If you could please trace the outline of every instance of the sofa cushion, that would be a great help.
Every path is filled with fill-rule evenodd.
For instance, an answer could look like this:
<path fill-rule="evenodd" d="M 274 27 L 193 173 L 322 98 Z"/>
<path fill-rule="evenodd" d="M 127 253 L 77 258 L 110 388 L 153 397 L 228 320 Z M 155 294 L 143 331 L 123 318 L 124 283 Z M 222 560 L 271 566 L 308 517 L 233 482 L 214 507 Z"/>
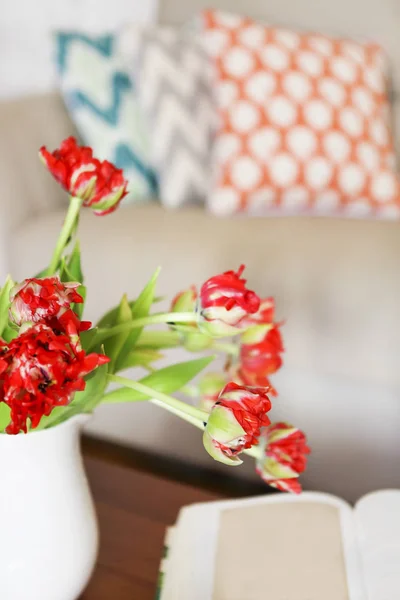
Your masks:
<path fill-rule="evenodd" d="M 398 218 L 400 214 L 400 185 L 394 168 L 395 160 L 387 82 L 387 62 L 382 47 L 318 34 L 300 34 L 291 29 L 266 25 L 233 13 L 208 9 L 199 16 L 198 23 L 215 66 L 215 84 L 219 122 L 213 153 L 214 183 L 208 199 L 208 205 L 214 214 L 223 215 L 241 212 L 256 214 L 318 214 L 348 216 L 369 216 L 377 218 Z"/>
<path fill-rule="evenodd" d="M 66 31 L 57 33 L 56 40 L 60 86 L 68 111 L 79 132 L 83 144 L 92 147 L 96 156 L 103 160 L 108 160 L 123 170 L 128 183 L 128 194 L 125 204 L 146 200 L 155 194 L 157 185 L 156 176 L 151 165 L 150 138 L 138 101 L 134 73 L 127 70 L 124 60 L 118 50 L 118 36 L 110 34 L 100 35 L 91 35 L 77 31 Z"/>
<path fill-rule="evenodd" d="M 152 155 L 159 182 L 159 197 L 163 205 L 170 208 L 177 208 L 190 203 L 204 203 L 208 191 L 211 166 L 210 154 L 215 126 L 216 109 L 213 101 L 211 83 L 211 63 L 199 39 L 171 27 L 150 28 L 139 30 L 134 24 L 124 29 L 120 37 L 121 51 L 124 55 L 132 73 L 136 74 L 138 85 L 138 96 L 149 131 L 151 142 Z"/>
<path fill-rule="evenodd" d="M 400 6 L 397 0 L 339 0 L 335 2 L 331 0 L 263 0 L 215 0 L 211 3 L 214 8 L 223 10 L 236 11 L 278 26 L 294 28 L 307 32 L 318 32 L 330 35 L 375 41 L 382 45 L 387 52 L 392 63 L 395 85 L 395 92 L 400 92 L 400 38 L 399 34 Z M 210 6 L 209 0 L 160 0 L 160 18 L 163 23 L 182 23 L 189 19 L 197 12 Z"/>

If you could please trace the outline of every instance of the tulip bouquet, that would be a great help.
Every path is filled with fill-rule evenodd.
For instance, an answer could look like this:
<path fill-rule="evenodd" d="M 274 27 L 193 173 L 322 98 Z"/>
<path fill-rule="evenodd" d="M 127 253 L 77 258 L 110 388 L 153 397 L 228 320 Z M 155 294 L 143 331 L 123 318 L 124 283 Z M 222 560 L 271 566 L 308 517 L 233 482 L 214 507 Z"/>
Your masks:
<path fill-rule="evenodd" d="M 287 423 L 270 423 L 271 398 L 278 395 L 269 378 L 282 366 L 283 347 L 280 323 L 276 322 L 274 301 L 270 298 L 264 300 L 247 288 L 243 273 L 244 267 L 214 276 L 197 288 L 191 287 L 174 298 L 169 312 L 154 312 L 157 271 L 134 301 L 125 297 L 94 325 L 82 319 L 86 293 L 77 236 L 80 212 L 85 206 L 101 217 L 117 209 L 126 194 L 127 183 L 121 171 L 108 162 L 95 159 L 90 148 L 78 146 L 74 138 L 68 138 L 52 154 L 44 147 L 39 151 L 42 162 L 70 196 L 68 212 L 48 267 L 34 277 L 15 283 L 9 276 L 0 291 L 0 431 L 10 435 L 53 427 L 77 414 L 90 412 L 101 403 L 149 401 L 185 420 L 202 430 L 205 450 L 216 460 L 231 466 L 240 465 L 243 452 L 255 458 L 257 471 L 266 483 L 280 490 L 299 492 L 298 476 L 304 471 L 308 452 L 305 435 L 298 429 Z M 155 365 L 164 351 L 181 345 L 190 353 L 207 353 L 203 357 L 159 369 Z M 224 373 L 206 373 L 195 386 L 189 383 L 214 359 L 216 353 L 226 354 Z M 120 373 L 135 366 L 143 367 L 148 373 L 138 381 L 125 377 Z M 198 399 L 197 406 L 170 396 L 178 390 Z M 152 327 L 164 323 L 164 330 Z"/>

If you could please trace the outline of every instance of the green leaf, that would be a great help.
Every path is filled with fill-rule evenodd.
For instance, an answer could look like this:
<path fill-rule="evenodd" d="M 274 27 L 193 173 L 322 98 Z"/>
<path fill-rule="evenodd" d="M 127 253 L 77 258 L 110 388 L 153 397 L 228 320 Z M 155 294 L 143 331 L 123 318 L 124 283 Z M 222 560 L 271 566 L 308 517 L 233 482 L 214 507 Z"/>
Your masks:
<path fill-rule="evenodd" d="M 79 294 L 83 297 L 84 303 L 74 304 L 73 309 L 80 319 L 82 319 L 86 297 L 87 292 L 87 288 L 83 285 L 84 277 L 82 270 L 81 261 L 81 254 L 79 241 L 77 240 L 73 249 L 72 253 L 70 255 L 66 264 L 66 274 L 71 277 L 70 281 L 78 282 L 81 284 L 77 290 Z"/>
<path fill-rule="evenodd" d="M 97 328 L 93 328 L 91 329 L 80 333 L 80 338 L 82 346 L 82 348 L 87 352 L 89 348 L 94 346 L 94 341 L 96 337 L 97 333 Z"/>
<path fill-rule="evenodd" d="M 116 317 L 118 310 L 118 306 L 109 311 L 101 318 L 97 324 L 97 328 L 104 328 L 114 326 Z M 161 297 L 155 297 L 153 300 L 153 304 L 161 302 L 165 298 Z M 132 311 L 137 301 L 136 299 L 129 301 L 129 305 Z"/>
<path fill-rule="evenodd" d="M 87 290 L 86 286 L 82 285 L 81 284 L 77 290 L 80 295 L 81 295 L 83 299 L 83 303 L 75 303 L 72 308 L 73 308 L 74 312 L 78 315 L 79 319 L 82 320 L 87 292 Z"/>
<path fill-rule="evenodd" d="M 12 327 L 8 325 L 7 324 L 2 333 L 2 338 L 7 342 L 9 342 L 14 339 L 18 336 L 18 332 L 17 328 Z"/>
<path fill-rule="evenodd" d="M 72 402 L 71 405 L 65 406 L 59 406 L 54 408 L 49 416 L 45 416 L 41 418 L 40 424 L 32 431 L 39 431 L 50 427 L 60 423 L 66 419 L 65 415 L 71 413 Z"/>
<path fill-rule="evenodd" d="M 64 282 L 73 282 L 74 280 L 72 273 L 69 270 L 65 257 L 63 257 L 60 262 L 60 267 L 59 276 L 61 281 Z"/>
<path fill-rule="evenodd" d="M 105 343 L 105 353 L 111 359 L 109 370 L 112 374 L 114 372 L 114 368 L 117 362 L 119 354 L 123 348 L 126 341 L 131 333 L 129 329 L 127 329 L 107 339 Z M 132 322 L 132 313 L 126 295 L 124 295 L 120 303 L 116 320 L 116 325 L 120 325 L 126 323 Z"/>
<path fill-rule="evenodd" d="M 124 370 L 133 367 L 139 366 L 148 367 L 154 362 L 163 358 L 163 354 L 154 349 L 140 349 L 136 346 L 133 350 L 123 355 L 121 354 L 118 362 L 118 366 L 119 370 Z"/>
<path fill-rule="evenodd" d="M 92 343 L 90 344 L 89 349 L 92 351 L 101 344 L 105 344 L 109 340 L 114 337 L 118 334 L 123 333 L 127 334 L 132 330 L 131 321 L 129 321 L 115 326 L 103 329 L 96 327 L 97 333 L 96 337 Z"/>
<path fill-rule="evenodd" d="M 71 271 L 69 266 L 66 261 L 65 257 L 63 257 L 60 262 L 60 268 L 59 275 L 60 279 L 63 283 L 74 282 L 80 282 L 75 275 L 77 275 Z M 81 320 L 83 314 L 85 302 L 78 304 L 73 304 L 72 307 L 73 310 L 78 316 Z M 82 296 L 85 301 L 86 297 L 87 288 L 85 286 L 81 285 L 77 288 L 77 292 Z"/>
<path fill-rule="evenodd" d="M 177 347 L 181 345 L 180 336 L 177 332 L 173 331 L 163 331 L 143 330 L 136 344 L 136 348 L 163 349 Z"/>
<path fill-rule="evenodd" d="M 134 306 L 131 311 L 131 320 L 134 320 L 147 317 L 153 302 L 156 284 L 160 271 L 159 267 L 153 275 L 137 299 Z M 123 360 L 124 354 L 129 353 L 136 343 L 144 328 L 137 328 L 131 330 L 125 338 L 120 350 L 119 357 L 116 358 L 116 371 L 120 370 L 120 364 Z"/>
<path fill-rule="evenodd" d="M 34 278 L 38 279 L 45 278 L 47 274 L 48 267 L 46 267 L 46 268 L 42 270 L 36 274 L 35 273 Z"/>
<path fill-rule="evenodd" d="M 97 368 L 93 376 L 87 380 L 85 390 L 82 391 L 75 394 L 74 403 L 76 402 L 76 406 L 79 406 L 79 412 L 92 412 L 100 402 L 104 395 L 107 384 L 107 377 L 109 364 L 105 364 Z"/>
<path fill-rule="evenodd" d="M 0 406 L 0 433 L 4 433 L 5 429 L 10 422 L 11 419 L 10 414 L 10 409 L 8 405 L 1 401 Z"/>
<path fill-rule="evenodd" d="M 170 394 L 176 392 L 192 380 L 198 374 L 214 360 L 214 356 L 209 356 L 198 359 L 184 362 L 161 369 L 139 380 L 139 382 L 159 392 Z M 104 397 L 103 402 L 108 403 L 129 402 L 148 400 L 148 396 L 128 388 L 120 388 L 109 393 Z"/>
<path fill-rule="evenodd" d="M 83 284 L 84 278 L 81 265 L 81 258 L 80 245 L 78 239 L 75 244 L 74 248 L 68 260 L 67 267 L 68 265 L 68 270 L 71 275 L 73 279 L 70 281 L 75 281 Z"/>
<path fill-rule="evenodd" d="M 5 283 L 3 287 L 0 292 L 0 337 L 2 334 L 6 327 L 8 327 L 9 319 L 10 293 L 11 290 L 15 284 L 14 283 L 10 276 L 7 276 Z"/>

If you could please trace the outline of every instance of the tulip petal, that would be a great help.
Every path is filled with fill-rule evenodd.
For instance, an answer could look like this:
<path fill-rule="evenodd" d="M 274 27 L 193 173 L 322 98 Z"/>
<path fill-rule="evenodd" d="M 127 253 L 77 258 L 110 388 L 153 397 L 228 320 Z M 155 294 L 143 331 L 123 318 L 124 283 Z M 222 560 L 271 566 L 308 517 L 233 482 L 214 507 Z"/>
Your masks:
<path fill-rule="evenodd" d="M 231 466 L 239 466 L 243 461 L 237 456 L 229 456 L 223 452 L 223 450 L 215 445 L 213 438 L 210 435 L 206 429 L 203 435 L 203 440 L 204 448 L 213 459 L 226 465 Z"/>

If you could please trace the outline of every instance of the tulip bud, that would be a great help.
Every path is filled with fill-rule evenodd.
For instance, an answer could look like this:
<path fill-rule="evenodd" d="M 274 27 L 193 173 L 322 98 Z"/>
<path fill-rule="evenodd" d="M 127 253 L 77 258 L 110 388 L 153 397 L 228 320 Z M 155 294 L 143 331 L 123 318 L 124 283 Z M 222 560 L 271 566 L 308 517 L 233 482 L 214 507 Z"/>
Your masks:
<path fill-rule="evenodd" d="M 189 289 L 178 293 L 172 301 L 171 306 L 171 312 L 194 312 L 195 310 L 197 298 L 197 291 L 195 286 L 191 286 Z"/>
<path fill-rule="evenodd" d="M 71 137 L 63 141 L 60 148 L 51 153 L 44 147 L 40 148 L 39 155 L 41 160 L 53 176 L 70 195 L 79 198 L 85 207 L 92 207 L 96 215 L 105 215 L 115 210 L 127 192 L 127 182 L 123 176 L 123 172 L 108 161 L 101 161 L 94 157 L 91 148 L 78 146 L 75 139 Z"/>
<path fill-rule="evenodd" d="M 206 450 L 216 461 L 221 462 L 230 466 L 237 466 L 242 464 L 242 460 L 238 458 L 238 454 L 244 449 L 246 432 L 239 424 L 232 411 L 227 408 L 219 406 L 215 406 L 212 410 L 203 437 L 204 446 Z"/>
<path fill-rule="evenodd" d="M 238 384 L 243 386 L 258 387 L 262 387 L 266 388 L 269 396 L 276 397 L 278 394 L 276 389 L 272 384 L 270 378 L 256 371 L 246 370 L 239 365 L 229 370 L 230 379 L 234 382 Z"/>
<path fill-rule="evenodd" d="M 97 178 L 96 175 L 96 167 L 94 162 L 89 162 L 71 171 L 70 184 L 70 188 L 69 190 L 72 195 L 81 199 L 85 202 L 89 201 L 95 191 Z M 45 160 L 46 152 L 41 149 L 40 158 L 42 158 L 42 162 L 49 168 L 49 162 Z"/>
<path fill-rule="evenodd" d="M 200 291 L 198 305 L 197 309 L 199 313 L 199 327 L 208 334 L 214 337 L 221 337 L 234 335 L 240 332 L 241 328 L 241 321 L 245 319 L 249 314 L 256 313 L 259 308 L 260 300 L 256 293 L 245 288 L 246 280 L 240 278 L 245 266 L 241 266 L 238 272 L 229 271 L 211 278 L 204 283 Z"/>
<path fill-rule="evenodd" d="M 242 334 L 240 340 L 242 345 L 252 345 L 260 343 L 264 340 L 269 332 L 270 332 L 274 325 L 272 324 L 264 324 L 254 325 L 245 330 Z"/>
<path fill-rule="evenodd" d="M 249 448 L 258 443 L 258 438 L 260 434 L 260 428 L 270 423 L 266 413 L 271 409 L 271 404 L 264 388 L 252 388 L 238 385 L 234 383 L 228 383 L 222 391 L 210 414 L 203 437 L 204 448 L 216 460 L 232 466 L 238 466 L 242 461 L 237 457 L 243 450 Z"/>
<path fill-rule="evenodd" d="M 118 207 L 121 201 L 127 194 L 127 187 L 128 183 L 124 178 L 122 169 L 118 169 L 111 163 L 107 161 L 99 162 L 96 172 L 96 184 L 92 194 L 82 205 L 93 208 L 96 215 L 103 216 L 112 212 Z"/>
<path fill-rule="evenodd" d="M 276 423 L 267 428 L 261 439 L 260 443 L 263 447 L 262 457 L 257 462 L 257 471 L 265 482 L 281 490 L 294 492 L 302 490 L 299 484 L 293 486 L 289 483 L 284 483 L 288 480 L 297 479 L 301 473 L 305 470 L 307 461 L 307 455 L 311 452 L 306 443 L 306 437 L 304 433 L 298 429 L 286 423 Z"/>
<path fill-rule="evenodd" d="M 284 349 L 282 339 L 278 325 L 270 324 L 252 326 L 246 330 L 241 337 L 241 342 L 239 358 L 240 365 L 239 369 L 245 381 L 251 381 L 261 385 L 268 385 L 268 380 L 269 376 L 277 372 L 282 365 L 282 359 L 281 355 Z"/>
<path fill-rule="evenodd" d="M 281 334 L 278 325 L 271 323 L 273 324 L 266 324 L 256 325 L 249 328 L 242 334 L 241 339 L 242 345 L 251 346 L 262 343 L 270 345 L 271 351 L 278 353 L 284 352 L 284 348 Z"/>
<path fill-rule="evenodd" d="M 69 309 L 73 303 L 82 303 L 84 298 L 76 291 L 80 284 L 74 282 L 66 283 L 62 283 L 58 277 L 52 277 L 50 278 L 35 278 L 27 279 L 13 288 L 10 293 L 10 306 L 9 313 L 11 321 L 20 327 L 24 322 L 35 323 L 42 321 L 48 321 L 54 318 L 58 318 Z"/>
<path fill-rule="evenodd" d="M 274 298 L 270 297 L 260 301 L 260 305 L 258 310 L 256 313 L 248 315 L 243 321 L 243 327 L 249 327 L 260 324 L 273 324 L 275 320 L 275 302 Z"/>
<path fill-rule="evenodd" d="M 204 411 L 210 413 L 212 409 L 217 401 L 222 389 L 223 389 L 226 384 L 226 378 L 222 375 L 218 373 L 207 373 L 202 379 L 199 385 L 199 391 L 201 398 L 199 408 Z"/>
<path fill-rule="evenodd" d="M 274 480 L 268 482 L 269 486 L 274 488 L 282 492 L 290 493 L 295 494 L 299 494 L 303 491 L 301 485 L 297 479 L 284 479 L 280 480 Z"/>

